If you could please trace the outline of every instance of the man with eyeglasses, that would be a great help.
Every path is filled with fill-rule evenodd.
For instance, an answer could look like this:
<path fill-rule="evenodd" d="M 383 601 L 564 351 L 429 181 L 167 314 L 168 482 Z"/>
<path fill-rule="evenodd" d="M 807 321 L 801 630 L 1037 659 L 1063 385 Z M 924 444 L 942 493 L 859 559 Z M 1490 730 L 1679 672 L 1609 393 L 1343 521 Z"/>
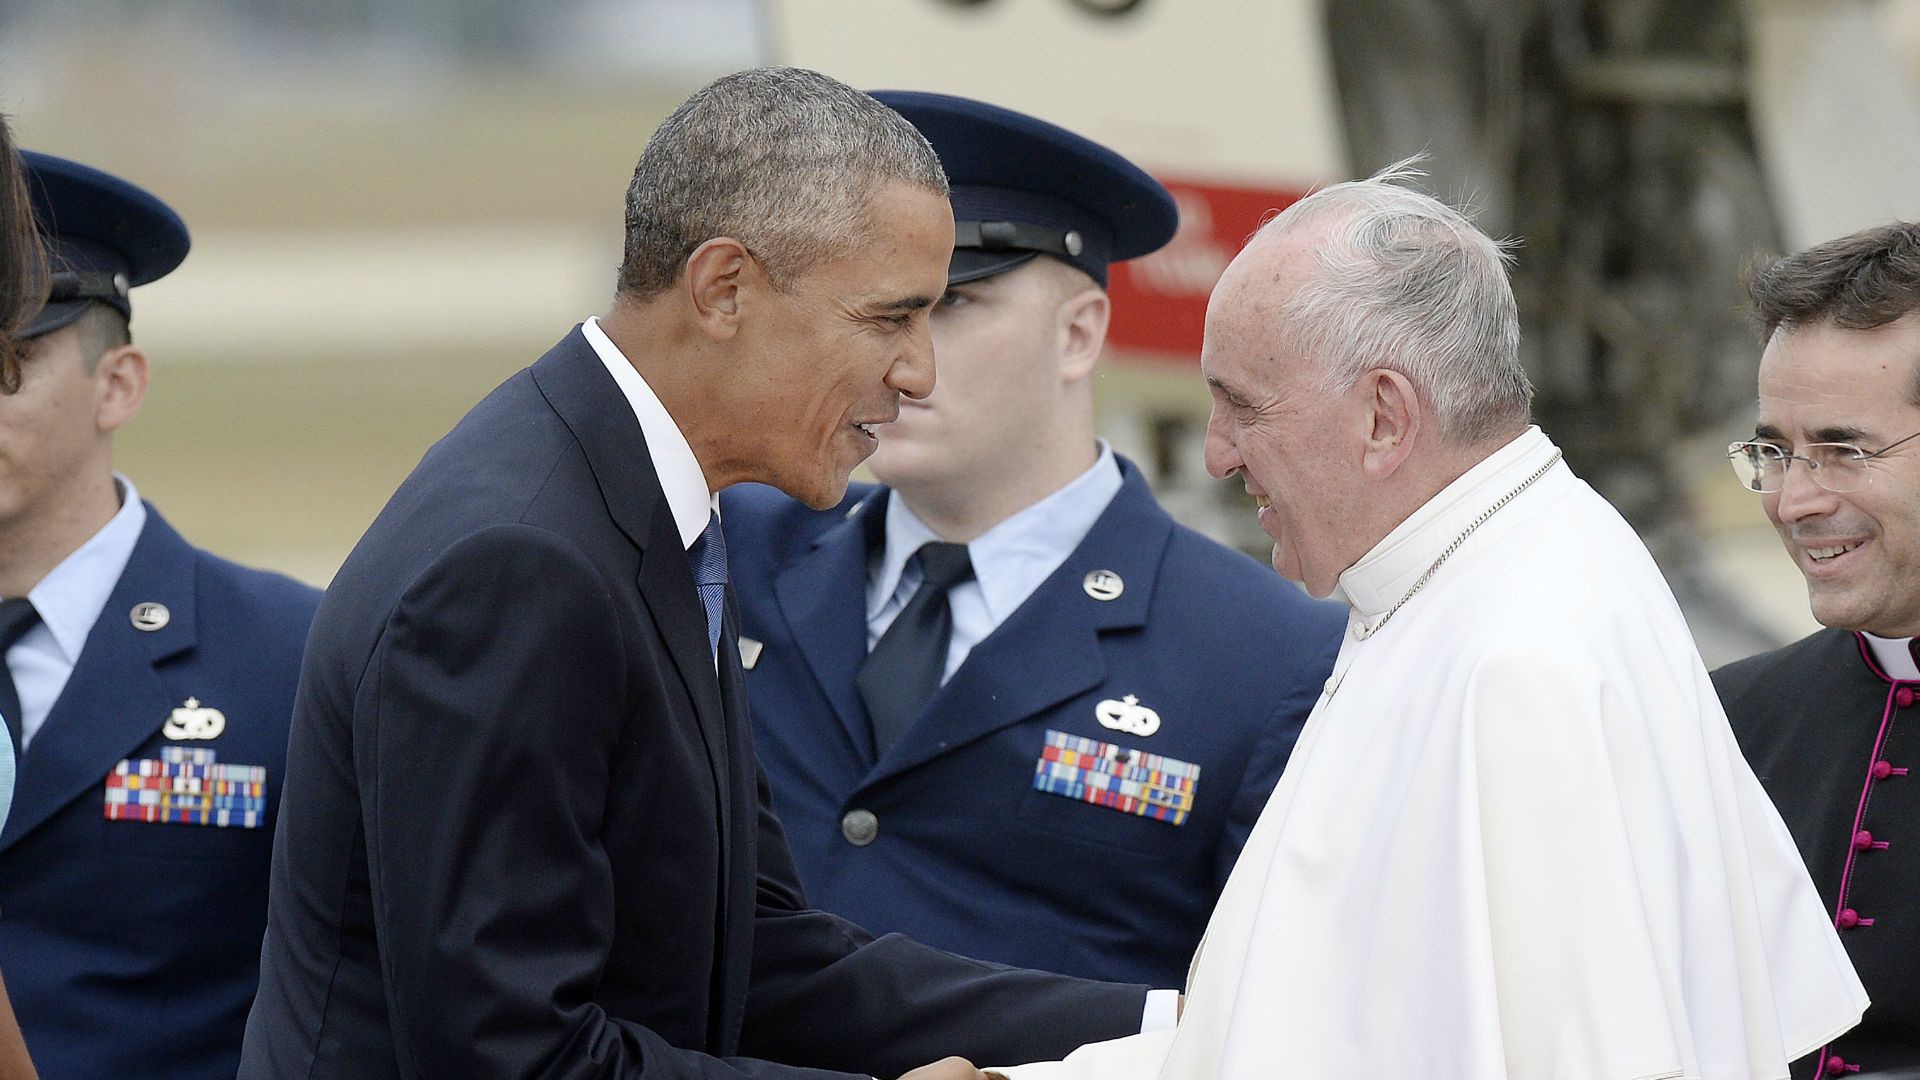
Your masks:
<path fill-rule="evenodd" d="M 1759 371 L 1758 414 L 1754 439 L 1732 445 L 1728 455 L 1740 484 L 1754 492 L 1807 582 L 1813 614 L 1826 628 L 1796 643 L 1722 668 L 1712 675 L 1742 749 L 1780 810 L 1874 1005 L 1857 1028 L 1794 1067 L 1794 1077 L 1835 1076 L 1920 1065 L 1920 907 L 1920 611 L 1920 286 L 1920 224 L 1897 223 L 1833 240 L 1763 265 L 1749 285 L 1767 340 Z"/>

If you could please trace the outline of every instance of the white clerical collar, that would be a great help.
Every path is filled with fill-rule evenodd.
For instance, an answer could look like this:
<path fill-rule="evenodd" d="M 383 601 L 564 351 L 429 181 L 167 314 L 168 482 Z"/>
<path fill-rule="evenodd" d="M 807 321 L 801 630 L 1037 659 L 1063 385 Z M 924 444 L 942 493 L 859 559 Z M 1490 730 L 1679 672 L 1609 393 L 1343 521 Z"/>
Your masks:
<path fill-rule="evenodd" d="M 1557 449 L 1537 426 L 1533 426 L 1469 469 L 1400 523 L 1367 554 L 1341 575 L 1330 598 L 1348 604 L 1361 619 L 1371 619 L 1384 613 L 1400 600 L 1434 561 L 1483 511 L 1550 460 Z"/>
<path fill-rule="evenodd" d="M 1863 636 L 1866 640 L 1875 660 L 1886 674 L 1896 680 L 1920 680 L 1920 665 L 1916 661 L 1912 648 L 1913 638 L 1886 638 L 1863 632 Z"/>
<path fill-rule="evenodd" d="M 122 505 L 104 526 L 41 579 L 27 595 L 69 665 L 77 662 L 84 644 L 126 568 L 146 522 L 148 514 L 131 480 L 116 473 L 114 478 Z"/>
<path fill-rule="evenodd" d="M 717 499 L 708 488 L 704 473 L 680 428 L 636 369 L 601 328 L 596 317 L 588 317 L 581 326 L 582 333 L 626 397 L 638 421 L 655 470 L 684 547 L 689 549 L 709 524 L 710 515 L 717 512 Z"/>
<path fill-rule="evenodd" d="M 1109 445 L 1103 439 L 1095 464 L 1068 484 L 1038 502 L 1006 518 L 967 544 L 969 557 L 991 621 L 997 626 L 1011 616 L 1083 541 L 1123 485 L 1123 477 Z M 923 544 L 941 540 L 895 493 L 888 500 L 884 550 L 868 594 L 868 620 L 875 618 L 898 590 L 907 563 Z"/>

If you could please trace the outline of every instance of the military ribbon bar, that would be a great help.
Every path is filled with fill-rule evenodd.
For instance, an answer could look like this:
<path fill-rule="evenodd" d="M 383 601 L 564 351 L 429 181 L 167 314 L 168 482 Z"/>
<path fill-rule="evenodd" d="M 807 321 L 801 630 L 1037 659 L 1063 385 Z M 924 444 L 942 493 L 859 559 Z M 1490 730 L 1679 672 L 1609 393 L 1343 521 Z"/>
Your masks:
<path fill-rule="evenodd" d="M 1034 785 L 1037 790 L 1176 825 L 1183 824 L 1191 809 L 1200 769 L 1199 765 L 1049 729 L 1042 754 L 1036 763 Z"/>
<path fill-rule="evenodd" d="M 105 780 L 104 816 L 109 820 L 258 829 L 264 825 L 266 767 L 219 763 L 212 748 L 164 747 L 159 759 L 130 759 L 119 762 Z"/>

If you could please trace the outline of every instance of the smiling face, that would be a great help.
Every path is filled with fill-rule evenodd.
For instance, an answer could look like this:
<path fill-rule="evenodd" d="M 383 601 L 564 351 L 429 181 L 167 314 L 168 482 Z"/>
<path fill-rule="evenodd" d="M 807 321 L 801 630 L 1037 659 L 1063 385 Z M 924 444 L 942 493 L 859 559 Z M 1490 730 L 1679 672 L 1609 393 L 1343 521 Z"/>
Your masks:
<path fill-rule="evenodd" d="M 949 204 L 939 193 L 897 182 L 877 192 L 870 205 L 870 226 L 857 250 L 806 271 L 781 290 L 767 291 L 768 305 L 755 322 L 749 412 L 740 425 L 744 438 L 757 444 L 751 452 L 754 476 L 817 508 L 831 507 L 843 496 L 851 471 L 878 447 L 875 429 L 896 419 L 902 398 L 923 399 L 934 389 L 934 361 L 928 326 L 930 310 L 943 292 L 954 232 Z"/>
<path fill-rule="evenodd" d="M 1318 388 L 1313 361 L 1290 353 L 1275 331 L 1291 274 L 1300 272 L 1300 237 L 1256 240 L 1224 274 L 1208 305 L 1201 366 L 1212 400 L 1204 444 L 1209 473 L 1221 479 L 1237 475 L 1259 504 L 1259 525 L 1274 540 L 1273 565 L 1282 576 L 1302 583 L 1316 598 L 1330 596 L 1340 577 L 1371 545 L 1358 530 L 1353 499 L 1364 483 L 1348 438 L 1350 395 L 1328 396 Z"/>
<path fill-rule="evenodd" d="M 1860 490 L 1837 495 L 1814 484 L 1803 462 L 1791 463 L 1782 491 L 1761 496 L 1766 513 L 1806 579 L 1813 613 L 1823 625 L 1896 637 L 1920 635 L 1920 451 L 1919 439 L 1867 464 L 1872 481 Z M 1843 330 L 1828 322 L 1775 333 L 1760 364 L 1757 438 L 1795 451 L 1812 442 L 1846 442 L 1872 453 L 1920 429 L 1920 406 L 1914 402 L 1916 364 L 1920 362 L 1920 316 L 1911 315 L 1872 331 Z"/>

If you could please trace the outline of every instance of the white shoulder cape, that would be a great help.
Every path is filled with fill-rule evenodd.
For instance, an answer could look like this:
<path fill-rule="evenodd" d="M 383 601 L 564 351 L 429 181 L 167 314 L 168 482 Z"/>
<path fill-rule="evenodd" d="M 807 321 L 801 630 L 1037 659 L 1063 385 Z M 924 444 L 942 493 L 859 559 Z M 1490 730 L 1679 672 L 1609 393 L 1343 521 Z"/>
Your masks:
<path fill-rule="evenodd" d="M 1341 579 L 1354 616 L 1333 676 L 1227 885 L 1198 954 L 1179 1029 L 1086 1047 L 1064 1061 L 1004 1070 L 1016 1080 L 1266 1078 L 1358 1080 L 1776 1080 L 1789 1063 L 1855 1025 L 1868 1002 L 1783 824 L 1740 754 L 1672 595 L 1630 527 L 1562 463 L 1489 519 L 1376 635 L 1361 638 L 1476 516 L 1553 459 L 1554 447 L 1533 429 L 1451 485 Z"/>

